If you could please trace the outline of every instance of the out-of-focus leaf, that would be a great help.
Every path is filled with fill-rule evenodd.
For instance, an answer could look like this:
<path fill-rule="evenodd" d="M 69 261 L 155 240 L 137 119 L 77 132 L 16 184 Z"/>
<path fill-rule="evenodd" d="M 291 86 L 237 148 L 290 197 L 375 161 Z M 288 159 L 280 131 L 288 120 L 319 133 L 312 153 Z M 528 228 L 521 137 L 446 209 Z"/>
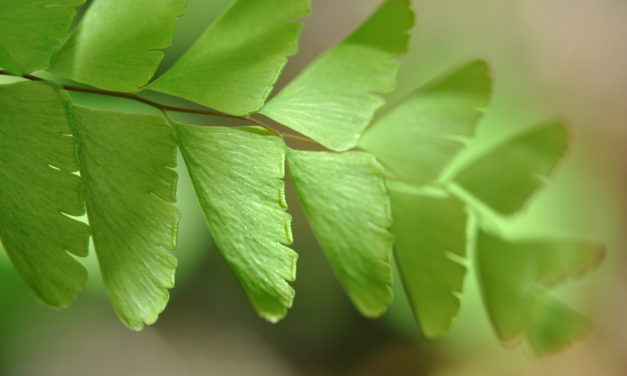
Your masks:
<path fill-rule="evenodd" d="M 389 200 L 383 178 L 383 168 L 372 155 L 362 152 L 333 153 L 325 152 L 311 152 L 290 150 L 288 154 L 288 166 L 300 198 L 315 235 L 340 281 L 352 301 L 362 314 L 369 317 L 380 316 L 385 310 L 392 299 L 390 261 L 393 243 L 393 238 L 389 230 L 392 223 Z"/>
<path fill-rule="evenodd" d="M 479 231 L 477 238 L 477 261 L 480 284 L 486 308 L 494 329 L 502 341 L 511 342 L 525 334 L 536 351 L 543 353 L 557 350 L 579 338 L 585 331 L 586 324 L 584 319 L 548 296 L 545 288 L 570 278 L 574 278 L 595 267 L 604 256 L 604 249 L 596 244 L 582 241 L 562 240 L 530 240 L 514 242 L 502 239 L 485 231 Z"/>
<path fill-rule="evenodd" d="M 84 4 L 85 0 L 2 0 L 0 7 L 0 65 L 14 74 L 20 75 L 47 68 L 50 59 L 55 50 L 60 47 L 76 14 L 74 7 Z"/>
<path fill-rule="evenodd" d="M 309 0 L 237 0 L 215 23 L 210 26 L 198 40 L 174 66 L 149 87 L 154 90 L 184 98 L 230 114 L 245 115 L 261 109 L 287 61 L 287 57 L 296 53 L 302 24 L 292 20 L 309 15 Z"/>
<path fill-rule="evenodd" d="M 489 101 L 491 90 L 491 83 L 487 65 L 480 60 L 467 65 L 450 76 L 412 94 L 394 107 L 365 132 L 359 143 L 360 147 L 373 153 L 389 170 L 388 175 L 399 177 L 407 181 L 426 183 L 437 179 L 440 174 L 452 159 L 465 145 L 467 138 L 472 135 L 485 107 Z"/>
<path fill-rule="evenodd" d="M 347 150 L 355 146 L 362 132 L 371 121 L 376 110 L 383 105 L 385 101 L 376 93 L 387 93 L 394 89 L 396 76 L 400 63 L 393 59 L 406 53 L 409 36 L 407 33 L 413 24 L 413 16 L 409 0 L 387 0 L 364 24 L 343 41 L 325 53 L 311 64 L 276 96 L 268 102 L 261 112 L 279 122 L 312 138 L 328 148 L 339 151 Z"/>
<path fill-rule="evenodd" d="M 570 345 L 586 335 L 590 330 L 592 326 L 591 320 L 574 311 L 547 294 L 538 296 L 533 304 L 529 322 L 527 327 L 526 334 L 529 343 L 532 348 L 537 354 L 544 355 L 557 352 Z"/>
<path fill-rule="evenodd" d="M 459 310 L 460 303 L 456 294 L 461 292 L 466 269 L 458 260 L 466 255 L 466 230 L 467 216 L 464 204 L 455 198 L 444 196 L 434 196 L 416 192 L 415 188 L 411 188 L 394 183 L 389 185 L 394 223 L 392 229 L 395 239 L 395 255 L 405 291 L 414 313 L 415 318 L 426 338 L 435 339 L 444 335 L 451 325 L 452 320 Z"/>
<path fill-rule="evenodd" d="M 71 135 L 67 112 L 66 98 L 49 85 L 37 82 L 21 82 L 0 86 L 0 193 L 0 238 L 12 262 L 22 278 L 40 301 L 55 307 L 65 307 L 85 285 L 88 271 L 67 252 L 80 256 L 87 256 L 89 231 L 86 225 L 69 217 L 84 215 L 84 208 L 80 196 L 80 177 L 72 173 L 78 169 L 74 156 L 74 139 Z"/>
<path fill-rule="evenodd" d="M 177 19 L 183 12 L 187 0 L 94 0 L 76 29 L 51 61 L 50 71 L 63 77 L 104 89 L 127 92 L 136 92 L 152 78 L 164 54 L 159 50 L 168 47 L 171 42 L 171 37 Z"/>
<path fill-rule="evenodd" d="M 564 125 L 557 123 L 550 123 L 530 130 L 498 146 L 468 165 L 454 178 L 463 188 L 501 214 L 509 215 L 519 211 L 534 192 L 541 186 L 551 173 L 564 155 L 568 144 L 568 134 Z"/>
<path fill-rule="evenodd" d="M 74 105 L 74 119 L 73 128 L 79 145 L 78 150 L 80 169 L 84 185 L 84 195 L 95 248 L 103 278 L 113 305 L 120 318 L 131 328 L 137 330 L 154 322 L 167 303 L 169 296 L 167 289 L 173 287 L 176 260 L 167 249 L 175 249 L 177 228 L 180 214 L 172 204 L 176 199 L 176 173 L 172 170 L 176 165 L 176 144 L 172 128 L 160 116 L 129 114 L 91 109 Z"/>
<path fill-rule="evenodd" d="M 192 126 L 176 124 L 179 145 L 207 222 L 218 247 L 232 270 L 239 280 L 257 312 L 268 321 L 275 322 L 284 317 L 293 300 L 295 290 L 286 282 L 295 280 L 297 254 L 285 245 L 292 244 L 291 218 L 287 211 L 283 182 L 286 147 L 281 139 L 260 128 L 252 127 L 233 128 Z"/>

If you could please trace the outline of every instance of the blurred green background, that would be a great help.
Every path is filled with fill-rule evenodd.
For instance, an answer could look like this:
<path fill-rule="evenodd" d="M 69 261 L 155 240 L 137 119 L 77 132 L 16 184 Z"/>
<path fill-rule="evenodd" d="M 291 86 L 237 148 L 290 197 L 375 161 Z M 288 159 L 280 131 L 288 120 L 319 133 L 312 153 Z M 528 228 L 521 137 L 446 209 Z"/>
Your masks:
<path fill-rule="evenodd" d="M 177 255 L 180 265 L 170 304 L 156 325 L 136 334 L 120 324 L 108 303 L 93 257 L 88 258 L 91 277 L 88 288 L 68 310 L 54 311 L 35 303 L 2 253 L 0 257 L 0 375 L 24 376 L 43 375 L 341 375 L 364 376 L 387 375 L 570 375 L 627 375 L 627 331 L 621 321 L 627 316 L 627 279 L 625 198 L 627 149 L 623 146 L 627 140 L 627 2 L 620 0 L 413 0 L 419 21 L 413 31 L 412 50 L 404 60 L 397 91 L 388 97 L 391 104 L 433 78 L 478 57 L 490 62 L 495 80 L 494 99 L 470 147 L 457 163 L 525 128 L 557 116 L 565 117 L 572 128 L 572 144 L 566 159 L 551 182 L 522 214 L 506 220 L 494 219 L 511 235 L 568 235 L 599 241 L 608 245 L 608 257 L 597 271 L 560 289 L 570 305 L 592 317 L 598 325 L 592 335 L 558 355 L 536 359 L 524 345 L 504 350 L 493 334 L 483 310 L 472 270 L 466 280 L 461 313 L 448 336 L 436 342 L 422 341 L 397 283 L 395 301 L 385 317 L 375 321 L 360 317 L 350 305 L 316 243 L 290 186 L 288 200 L 293 218 L 294 248 L 300 255 L 295 305 L 285 320 L 274 326 L 258 318 L 212 243 L 185 172 L 180 168 L 179 205 L 183 213 Z M 312 59 L 354 29 L 380 2 L 373 0 L 313 0 L 313 14 L 305 22 L 300 53 L 291 59 L 278 86 L 285 84 Z M 188 12 L 180 19 L 172 47 L 168 49 L 161 71 L 176 60 L 214 18 L 231 2 L 227 0 L 189 0 Z M 83 94 L 74 96 L 77 101 L 95 106 L 134 111 L 151 111 L 145 107 L 118 99 Z M 224 119 L 193 118 L 188 121 L 224 124 Z"/>

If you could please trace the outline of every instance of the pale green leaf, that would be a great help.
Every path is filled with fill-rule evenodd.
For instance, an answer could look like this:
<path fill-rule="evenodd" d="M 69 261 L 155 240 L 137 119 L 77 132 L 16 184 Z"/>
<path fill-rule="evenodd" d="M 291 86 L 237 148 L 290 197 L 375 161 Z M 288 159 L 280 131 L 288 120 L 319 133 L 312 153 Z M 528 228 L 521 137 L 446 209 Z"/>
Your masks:
<path fill-rule="evenodd" d="M 371 121 L 375 111 L 384 104 L 384 100 L 377 94 L 390 92 L 394 89 L 396 76 L 400 63 L 393 59 L 406 53 L 409 36 L 407 33 L 413 24 L 413 16 L 409 0 L 387 0 L 364 24 L 346 39 L 325 53 L 311 64 L 276 96 L 269 101 L 261 112 L 275 120 L 317 141 L 328 148 L 340 151 L 349 149 L 355 146 L 362 132 Z"/>
<path fill-rule="evenodd" d="M 541 187 L 564 155 L 568 144 L 568 136 L 566 128 L 560 123 L 550 123 L 532 129 L 505 142 L 469 164 L 454 178 L 463 188 L 501 214 L 509 215 L 519 211 L 534 192 Z"/>
<path fill-rule="evenodd" d="M 84 186 L 84 195 L 95 248 L 104 282 L 114 308 L 120 317 L 130 328 L 138 330 L 145 324 L 154 323 L 168 301 L 168 288 L 173 287 L 176 260 L 167 249 L 175 249 L 179 212 L 172 204 L 176 199 L 176 174 L 172 169 L 176 164 L 176 143 L 173 130 L 161 116 L 129 114 L 91 109 L 75 105 L 73 127 L 78 143 L 79 164 Z"/>
<path fill-rule="evenodd" d="M 19 75 L 47 68 L 50 59 L 55 50 L 60 47 L 76 14 L 74 7 L 84 4 L 85 0 L 3 0 L 0 9 L 0 66 L 14 73 Z"/>
<path fill-rule="evenodd" d="M 67 216 L 79 216 L 84 214 L 84 209 L 80 196 L 80 177 L 72 173 L 78 169 L 74 156 L 74 138 L 70 135 L 66 99 L 52 87 L 44 83 L 34 82 L 21 82 L 0 86 L 0 193 L 0 238 L 10 258 L 19 274 L 39 300 L 56 307 L 66 306 L 84 286 L 88 275 L 85 268 L 70 255 L 87 256 L 89 231 L 86 225 Z"/>
<path fill-rule="evenodd" d="M 587 335 L 590 331 L 593 324 L 590 319 L 571 309 L 558 301 L 548 294 L 543 294 L 536 298 L 532 307 L 528 326 L 526 331 L 526 335 L 529 343 L 532 348 L 537 354 L 542 355 L 554 353 L 561 350 Z"/>
<path fill-rule="evenodd" d="M 429 195 L 395 183 L 389 185 L 394 223 L 392 229 L 395 239 L 395 256 L 406 294 L 422 333 L 427 339 L 436 339 L 445 334 L 451 326 L 452 320 L 458 312 L 460 304 L 457 296 L 461 291 L 466 270 L 459 260 L 466 256 L 466 230 L 467 216 L 464 204 L 455 198 L 441 195 Z"/>
<path fill-rule="evenodd" d="M 259 315 L 274 323 L 284 317 L 293 300 L 295 290 L 286 282 L 295 280 L 297 254 L 285 245 L 292 244 L 291 217 L 286 211 L 287 206 L 284 190 L 285 145 L 281 139 L 260 128 L 252 127 L 233 128 L 219 127 L 202 127 L 177 124 L 176 129 L 179 144 L 208 225 L 217 245 L 228 264 L 240 282 Z"/>
<path fill-rule="evenodd" d="M 262 107 L 287 61 L 287 57 L 296 53 L 302 24 L 292 20 L 309 14 L 309 0 L 237 0 L 216 22 L 209 27 L 197 41 L 172 68 L 151 85 L 151 89 L 184 98 L 209 107 L 231 114 L 244 115 L 257 111 Z"/>
<path fill-rule="evenodd" d="M 443 79 L 415 92 L 388 111 L 365 132 L 359 143 L 360 147 L 373 153 L 387 168 L 391 176 L 418 183 L 426 183 L 436 180 L 455 155 L 464 147 L 468 138 L 472 135 L 485 107 L 488 103 L 491 91 L 491 83 L 487 65 L 481 60 L 470 64 Z"/>
<path fill-rule="evenodd" d="M 486 308 L 494 329 L 503 342 L 513 342 L 525 334 L 537 351 L 541 352 L 554 351 L 576 339 L 585 332 L 583 319 L 547 295 L 546 288 L 570 278 L 574 278 L 595 267 L 604 257 L 604 249 L 596 244 L 582 241 L 541 239 L 537 240 L 509 241 L 481 230 L 477 237 L 477 262 L 480 285 Z M 550 326 L 558 320 L 560 327 Z"/>
<path fill-rule="evenodd" d="M 151 79 L 163 57 L 162 49 L 170 46 L 173 30 L 177 19 L 183 12 L 187 0 L 94 0 L 74 32 L 53 59 L 49 70 L 60 76 L 103 89 L 127 92 L 136 92 Z"/>
<path fill-rule="evenodd" d="M 383 178 L 383 168 L 372 155 L 362 152 L 335 153 L 298 151 L 290 150 L 288 154 L 288 166 L 299 196 L 314 233 L 326 256 L 351 300 L 362 314 L 369 317 L 380 316 L 386 309 L 392 298 L 392 294 L 390 286 L 392 277 L 390 263 L 393 241 L 389 228 L 392 224 L 389 199 Z"/>

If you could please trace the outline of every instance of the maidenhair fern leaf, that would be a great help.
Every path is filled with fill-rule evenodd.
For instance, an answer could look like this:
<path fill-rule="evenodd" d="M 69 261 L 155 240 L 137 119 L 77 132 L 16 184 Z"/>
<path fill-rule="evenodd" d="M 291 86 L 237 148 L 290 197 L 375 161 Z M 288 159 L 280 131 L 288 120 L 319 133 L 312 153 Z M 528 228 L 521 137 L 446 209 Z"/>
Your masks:
<path fill-rule="evenodd" d="M 65 99 L 52 87 L 45 83 L 33 82 L 21 82 L 8 85 L 0 85 L 0 197 L 0 238 L 10 258 L 20 275 L 38 299 L 55 307 L 65 307 L 84 286 L 87 276 L 86 269 L 67 252 L 86 257 L 88 249 L 89 228 L 84 224 L 69 217 L 84 215 L 84 209 L 80 197 L 80 177 L 72 173 L 78 169 L 74 157 L 74 140 L 71 136 Z"/>
<path fill-rule="evenodd" d="M 571 342 L 585 332 L 585 319 L 570 310 L 549 296 L 545 289 L 569 278 L 574 278 L 595 267 L 604 256 L 604 249 L 596 244 L 581 241 L 563 240 L 528 240 L 516 242 L 502 239 L 485 231 L 480 231 L 477 237 L 477 261 L 480 284 L 486 308 L 494 329 L 503 342 L 511 342 L 525 334 L 536 351 L 543 353 L 554 351 Z M 560 325 L 553 328 L 553 324 Z"/>
<path fill-rule="evenodd" d="M 362 132 L 371 121 L 375 111 L 383 105 L 385 101 L 376 93 L 387 93 L 394 89 L 396 76 L 400 63 L 393 59 L 406 53 L 409 36 L 407 33 L 413 24 L 413 16 L 409 0 L 386 0 L 380 8 L 358 29 L 346 39 L 325 53 L 311 64 L 262 109 L 262 113 L 283 124 L 308 136 L 332 150 L 341 151 L 349 149 L 355 146 Z"/>
<path fill-rule="evenodd" d="M 365 132 L 359 143 L 360 147 L 373 153 L 388 169 L 390 175 L 417 183 L 427 183 L 436 180 L 455 155 L 463 148 L 469 136 L 473 134 L 476 126 L 490 98 L 491 86 L 487 65 L 479 60 L 468 65 L 442 80 L 412 94 L 394 107 Z"/>
<path fill-rule="evenodd" d="M 298 151 L 290 150 L 288 154 L 288 166 L 300 198 L 315 235 L 340 281 L 350 298 L 362 314 L 369 317 L 381 316 L 392 299 L 390 259 L 392 252 L 393 238 L 388 229 L 392 224 L 390 205 L 383 178 L 383 168 L 372 155 L 362 152 L 335 153 Z"/>
<path fill-rule="evenodd" d="M 295 53 L 298 48 L 297 41 L 303 24 L 292 21 L 309 14 L 309 0 L 237 0 L 214 24 L 210 26 L 185 55 L 150 87 L 154 90 L 184 98 L 230 114 L 245 115 L 261 109 L 287 61 L 287 57 Z"/>
<path fill-rule="evenodd" d="M 560 302 L 548 294 L 542 294 L 536 298 L 532 307 L 526 330 L 526 337 L 530 345 L 535 352 L 540 355 L 544 355 L 557 352 L 572 344 L 582 338 L 590 332 L 593 324 L 590 319 L 571 309 Z"/>
<path fill-rule="evenodd" d="M 501 214 L 512 214 L 520 210 L 529 198 L 545 181 L 562 158 L 566 150 L 568 142 L 568 135 L 565 127 L 558 123 L 550 123 L 530 130 L 518 136 L 499 146 L 468 165 L 454 178 L 463 188 Z"/>
<path fill-rule="evenodd" d="M 52 60 L 50 71 L 63 77 L 104 89 L 128 92 L 136 92 L 151 79 L 164 54 L 159 50 L 168 47 L 171 42 L 171 37 L 177 19 L 183 12 L 187 0 L 94 0 L 75 31 Z"/>
<path fill-rule="evenodd" d="M 172 169 L 176 164 L 176 144 L 173 130 L 162 117 L 104 111 L 75 106 L 73 128 L 79 143 L 78 151 L 80 169 L 85 189 L 85 200 L 95 248 L 104 281 L 112 303 L 120 318 L 132 329 L 141 329 L 144 323 L 152 324 L 168 302 L 168 288 L 173 287 L 176 260 L 167 249 L 175 249 L 179 212 L 172 204 L 176 199 L 176 174 Z"/>
<path fill-rule="evenodd" d="M 233 128 L 192 126 L 177 124 L 176 129 L 179 144 L 208 225 L 221 252 L 231 269 L 237 277 L 259 315 L 274 323 L 284 317 L 293 300 L 294 291 L 286 281 L 293 281 L 295 277 L 297 254 L 285 245 L 292 244 L 291 217 L 286 211 L 287 206 L 284 191 L 284 181 L 285 145 L 281 139 L 260 128 L 252 127 Z"/>
<path fill-rule="evenodd" d="M 59 48 L 76 14 L 74 7 L 83 4 L 86 0 L 3 0 L 0 9 L 0 66 L 14 73 L 19 75 L 47 68 L 50 59 L 55 50 Z"/>
<path fill-rule="evenodd" d="M 459 310 L 460 304 L 457 294 L 461 292 L 466 269 L 459 260 L 465 256 L 466 246 L 466 230 L 467 216 L 464 204 L 457 199 L 443 195 L 431 195 L 419 192 L 414 188 L 396 183 L 389 183 L 394 222 L 392 231 L 396 240 L 394 252 L 404 288 L 421 331 L 426 338 L 435 339 L 445 334 L 451 326 L 452 320 Z"/>

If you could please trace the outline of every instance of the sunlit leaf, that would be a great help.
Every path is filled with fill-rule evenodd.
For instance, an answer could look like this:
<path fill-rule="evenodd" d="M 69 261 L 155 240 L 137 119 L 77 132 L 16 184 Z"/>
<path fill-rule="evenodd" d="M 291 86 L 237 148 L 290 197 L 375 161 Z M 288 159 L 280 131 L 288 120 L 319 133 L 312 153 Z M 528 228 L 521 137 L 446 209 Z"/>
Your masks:
<path fill-rule="evenodd" d="M 388 169 L 390 175 L 402 178 L 407 181 L 423 183 L 435 180 L 458 152 L 464 147 L 468 137 L 472 135 L 485 107 L 488 103 L 491 91 L 491 83 L 487 66 L 484 62 L 478 61 L 464 67 L 451 75 L 415 92 L 391 109 L 365 132 L 359 143 L 360 147 L 373 153 Z"/>
<path fill-rule="evenodd" d="M 424 336 L 430 339 L 441 337 L 450 328 L 452 320 L 458 312 L 460 304 L 457 294 L 461 292 L 466 269 L 459 261 L 466 254 L 466 227 L 467 217 L 464 204 L 457 199 L 441 195 L 436 196 L 418 192 L 408 187 L 396 184 L 389 184 L 394 223 L 392 229 L 395 239 L 395 255 L 405 291 L 417 321 Z"/>
<path fill-rule="evenodd" d="M 286 211 L 287 206 L 284 190 L 285 145 L 281 139 L 260 128 L 252 127 L 235 128 L 190 126 L 177 124 L 176 128 L 179 144 L 208 225 L 221 252 L 231 269 L 239 280 L 252 303 L 260 315 L 273 323 L 284 317 L 293 300 L 294 291 L 286 281 L 293 281 L 295 277 L 297 254 L 285 245 L 292 244 L 291 217 Z"/>
<path fill-rule="evenodd" d="M 525 334 L 535 349 L 540 352 L 554 351 L 575 340 L 586 331 L 584 319 L 547 295 L 546 288 L 570 278 L 574 278 L 595 267 L 604 256 L 604 249 L 596 244 L 582 241 L 564 240 L 534 240 L 512 241 L 506 240 L 484 231 L 480 231 L 477 237 L 477 260 L 479 279 L 485 305 L 494 329 L 503 342 L 513 342 Z M 557 321 L 560 326 L 552 327 Z"/>
<path fill-rule="evenodd" d="M 176 174 L 172 169 L 176 164 L 176 144 L 172 128 L 160 116 L 130 114 L 97 110 L 75 106 L 73 127 L 78 143 L 78 153 L 85 194 L 84 195 L 95 248 L 103 278 L 113 305 L 120 318 L 132 329 L 141 329 L 143 325 L 153 323 L 168 301 L 168 288 L 173 287 L 176 260 L 167 249 L 175 249 L 179 212 L 172 204 L 176 199 Z"/>
<path fill-rule="evenodd" d="M 393 59 L 406 53 L 409 36 L 407 32 L 413 24 L 413 16 L 409 0 L 387 0 L 364 24 L 343 41 L 325 53 L 311 64 L 262 109 L 262 113 L 281 123 L 310 137 L 331 149 L 340 151 L 350 149 L 356 145 L 361 133 L 370 122 L 376 110 L 384 104 L 384 100 L 377 94 L 390 92 L 394 89 L 396 76 L 400 63 Z"/>
<path fill-rule="evenodd" d="M 454 178 L 463 188 L 498 212 L 504 214 L 512 214 L 520 210 L 535 191 L 541 187 L 564 155 L 568 144 L 568 136 L 566 128 L 560 123 L 552 123 L 534 128 L 505 142 L 469 164 Z"/>
<path fill-rule="evenodd" d="M 52 60 L 50 71 L 64 77 L 103 89 L 130 92 L 136 92 L 151 79 L 163 57 L 162 49 L 170 46 L 173 30 L 177 19 L 183 12 L 187 0 L 94 0 L 75 31 Z"/>
<path fill-rule="evenodd" d="M 50 59 L 55 50 L 60 47 L 76 14 L 74 7 L 83 4 L 86 0 L 2 0 L 0 7 L 0 66 L 16 74 L 30 73 L 34 71 L 47 68 Z"/>
<path fill-rule="evenodd" d="M 210 26 L 198 40 L 176 64 L 155 82 L 150 88 L 154 90 L 181 97 L 230 114 L 245 115 L 261 109 L 287 61 L 287 57 L 294 54 L 298 48 L 298 39 L 303 24 L 293 20 L 309 14 L 309 0 L 237 0 L 214 24 Z"/>
<path fill-rule="evenodd" d="M 35 82 L 21 82 L 8 85 L 0 85 L 0 191 L 0 238 L 12 262 L 22 278 L 39 300 L 56 307 L 66 306 L 84 286 L 88 275 L 85 268 L 70 255 L 87 256 L 89 229 L 85 224 L 68 217 L 84 215 L 84 209 L 80 197 L 80 178 L 71 172 L 78 170 L 74 157 L 74 140 L 70 132 L 65 98 L 48 84 Z"/>
<path fill-rule="evenodd" d="M 371 317 L 379 316 L 384 312 L 392 298 L 390 261 L 392 250 L 393 238 L 389 231 L 391 224 L 390 202 L 386 190 L 383 178 L 383 168 L 372 155 L 362 152 L 333 153 L 325 152 L 311 152 L 290 150 L 288 154 L 288 166 L 299 196 L 316 237 L 341 283 L 352 301 L 362 314 Z"/>

